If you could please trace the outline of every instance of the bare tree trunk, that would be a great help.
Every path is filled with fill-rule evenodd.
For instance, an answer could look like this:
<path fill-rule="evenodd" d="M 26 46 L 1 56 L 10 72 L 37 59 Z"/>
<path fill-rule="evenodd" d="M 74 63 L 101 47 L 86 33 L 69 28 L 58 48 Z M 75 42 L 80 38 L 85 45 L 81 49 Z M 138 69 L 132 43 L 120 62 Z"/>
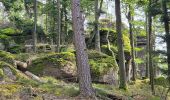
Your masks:
<path fill-rule="evenodd" d="M 146 49 L 147 47 L 146 54 L 146 68 L 145 77 L 148 78 L 149 78 L 149 40 L 148 27 L 148 13 L 147 12 L 145 13 L 146 19 L 146 23 L 145 27 L 147 35 L 147 46 Z"/>
<path fill-rule="evenodd" d="M 92 85 L 90 73 L 90 69 L 88 61 L 88 57 L 86 49 L 84 33 L 84 20 L 82 14 L 82 12 L 80 10 L 80 0 L 72 0 L 72 19 L 73 23 L 74 39 L 74 43 L 76 51 L 76 58 L 78 71 L 79 81 L 80 92 L 81 94 L 82 95 L 86 97 L 93 96 L 94 94 L 94 92 L 92 88 Z"/>
<path fill-rule="evenodd" d="M 64 27 L 64 42 L 63 40 L 64 43 L 62 44 L 65 44 L 65 39 L 66 35 L 68 35 L 67 31 L 68 29 L 68 23 L 67 25 L 68 21 L 67 14 L 66 5 L 64 3 L 64 18 L 65 16 L 64 22 L 65 20 Z"/>
<path fill-rule="evenodd" d="M 152 60 L 153 56 L 152 54 L 153 50 L 153 49 L 152 45 L 153 47 L 152 40 L 152 18 L 151 13 L 149 10 L 148 19 L 148 26 L 149 30 L 148 28 L 149 36 L 149 64 L 150 78 L 151 89 L 153 94 L 154 94 L 154 79 L 153 66 Z M 149 0 L 149 9 L 151 6 L 151 0 Z"/>
<path fill-rule="evenodd" d="M 101 51 L 100 42 L 100 38 L 99 25 L 99 19 L 102 7 L 103 3 L 103 0 L 101 0 L 99 9 L 98 6 L 98 0 L 95 0 L 95 23 L 94 32 L 88 42 L 88 44 L 91 44 L 92 41 L 95 36 L 95 49 L 100 52 Z"/>
<path fill-rule="evenodd" d="M 118 42 L 117 40 L 118 44 L 118 53 L 119 67 L 120 79 L 120 83 L 119 88 L 124 89 L 126 89 L 126 78 L 125 74 L 126 76 L 125 65 L 125 59 L 123 45 L 123 38 L 121 28 L 121 13 L 120 4 L 120 0 L 115 0 L 115 8 L 116 22 L 116 31 L 118 35 L 117 38 L 118 36 Z"/>
<path fill-rule="evenodd" d="M 166 36 L 167 52 L 167 56 L 168 68 L 168 79 L 170 84 L 170 38 L 169 25 L 168 18 L 169 20 L 168 16 L 167 7 L 166 0 L 163 0 L 163 4 L 162 2 L 163 6 L 162 4 L 164 15 L 164 24 Z"/>
<path fill-rule="evenodd" d="M 131 13 L 131 9 L 132 11 L 130 4 L 129 7 L 129 12 L 128 17 L 129 27 L 130 39 L 131 49 L 131 53 L 132 61 L 131 59 L 132 69 L 132 81 L 136 81 L 136 71 L 135 58 L 134 44 L 134 37 L 132 27 L 132 23 L 130 22 L 134 20 L 133 19 Z"/>
<path fill-rule="evenodd" d="M 58 13 L 57 20 L 57 25 L 58 23 L 57 27 L 58 31 L 57 30 L 58 34 L 57 47 L 57 52 L 60 52 L 60 46 L 61 42 L 60 44 L 61 40 L 61 13 L 60 4 L 60 0 L 57 0 Z"/>
<path fill-rule="evenodd" d="M 36 34 L 37 28 L 37 2 L 38 1 L 34 0 L 34 26 L 33 39 L 33 49 L 35 54 L 37 50 L 36 48 L 37 40 L 37 32 Z"/>
<path fill-rule="evenodd" d="M 95 0 L 95 26 L 94 30 L 95 34 L 95 50 L 99 51 L 100 53 L 101 51 L 100 42 L 100 38 L 99 25 L 100 9 L 102 8 L 99 9 L 98 6 L 98 1 L 100 0 Z M 101 0 L 101 3 L 104 1 L 102 0 Z M 101 7 L 101 6 L 100 5 L 100 7 Z M 101 5 L 102 5 L 102 4 L 101 4 Z"/>

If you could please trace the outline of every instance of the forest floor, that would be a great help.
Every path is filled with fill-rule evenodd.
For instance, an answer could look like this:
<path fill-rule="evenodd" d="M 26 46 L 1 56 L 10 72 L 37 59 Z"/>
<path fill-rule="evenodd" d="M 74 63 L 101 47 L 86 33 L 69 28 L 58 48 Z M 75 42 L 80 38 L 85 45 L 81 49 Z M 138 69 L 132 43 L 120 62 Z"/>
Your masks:
<path fill-rule="evenodd" d="M 1 70 L 7 69 L 7 67 L 11 68 L 11 71 L 16 73 L 15 74 L 18 80 L 12 80 L 5 78 L 9 76 L 10 75 L 3 75 L 5 80 L 1 80 L 1 77 L 0 80 L 0 100 L 93 100 L 95 99 L 85 98 L 79 96 L 79 86 L 77 82 L 78 81 L 71 81 L 55 78 L 57 77 L 51 76 L 45 75 L 39 76 L 40 80 L 42 80 L 41 82 L 30 78 L 25 78 L 25 77 L 24 73 L 18 70 L 12 66 L 10 67 L 7 63 L 11 62 L 6 60 L 12 58 L 11 54 L 6 54 L 8 53 L 0 52 L 1 56 L 7 59 L 0 59 L 1 66 L 0 67 Z M 93 83 L 93 87 L 96 94 L 97 100 L 164 100 L 164 94 L 167 89 L 162 86 L 158 85 L 155 85 L 155 95 L 152 95 L 150 88 L 149 81 L 148 79 L 142 80 L 137 79 L 136 82 L 132 82 L 128 83 L 128 85 L 127 90 L 119 90 L 118 86 L 101 83 Z M 43 67 L 42 62 L 44 62 L 48 59 L 49 61 L 60 62 L 65 62 L 65 60 L 61 59 L 58 61 L 59 57 L 58 59 L 55 55 L 56 59 L 49 58 L 49 56 L 42 59 L 37 59 L 35 56 L 31 59 L 36 59 L 33 63 L 37 66 L 33 66 L 36 68 L 31 69 L 32 73 L 37 73 L 37 75 L 42 73 L 40 73 Z M 26 61 L 26 59 L 28 59 L 30 55 L 28 54 L 23 54 L 18 57 L 14 58 L 21 61 Z M 72 59 L 70 56 L 62 55 L 62 57 L 66 57 L 68 59 Z M 54 67 L 54 66 L 49 65 L 45 65 L 49 70 L 49 66 Z M 40 58 L 44 57 L 43 53 Z M 69 52 L 68 55 L 72 55 Z M 166 100 L 170 100 L 170 96 L 169 98 Z M 28 57 L 25 56 L 28 55 Z M 20 75 L 20 77 L 17 76 Z M 6 56 L 3 55 L 5 54 Z M 56 64 L 55 62 L 54 65 Z"/>
<path fill-rule="evenodd" d="M 56 78 L 48 77 L 43 77 L 45 78 L 40 78 L 45 81 L 45 83 L 41 83 L 31 80 L 20 80 L 15 82 L 1 83 L 0 84 L 0 96 L 1 100 L 87 100 L 87 98 L 82 98 L 77 95 L 79 94 L 78 87 L 78 83 L 70 83 L 59 80 L 54 79 Z M 148 83 L 148 80 L 137 80 L 135 84 L 133 83 L 129 84 L 127 90 L 121 90 L 116 87 L 116 86 L 105 84 L 93 84 L 93 86 L 96 92 L 97 98 L 99 98 L 99 100 L 164 100 L 160 98 L 161 91 L 164 89 L 158 86 L 154 86 L 156 87 L 156 91 L 155 95 L 152 95 L 151 91 L 150 93 L 150 87 Z M 170 98 L 169 99 L 166 100 L 169 100 Z"/>

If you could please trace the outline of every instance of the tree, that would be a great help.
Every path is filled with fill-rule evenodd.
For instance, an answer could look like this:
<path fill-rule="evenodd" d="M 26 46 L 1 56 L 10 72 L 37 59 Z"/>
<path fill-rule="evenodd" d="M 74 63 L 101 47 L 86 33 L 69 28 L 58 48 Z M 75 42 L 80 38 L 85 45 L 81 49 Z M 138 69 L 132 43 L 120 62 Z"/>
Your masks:
<path fill-rule="evenodd" d="M 152 56 L 153 47 L 151 46 L 153 46 L 152 41 L 152 37 L 153 39 L 152 34 L 152 21 L 151 8 L 151 0 L 149 0 L 149 5 L 148 6 L 149 10 L 148 15 L 148 29 L 149 39 L 148 37 L 149 41 L 148 39 L 149 43 L 149 64 L 150 78 L 151 89 L 153 94 L 154 94 L 154 76 L 153 69 L 152 58 L 153 54 Z"/>
<path fill-rule="evenodd" d="M 132 80 L 135 81 L 136 79 L 136 70 L 135 61 L 135 57 L 134 44 L 134 37 L 133 33 L 132 29 L 133 31 L 132 27 L 132 23 L 131 23 L 133 20 L 131 13 L 131 8 L 129 4 L 129 20 L 128 18 L 129 24 L 129 28 L 130 38 L 131 50 L 132 64 L 132 73 L 133 71 L 132 76 Z"/>
<path fill-rule="evenodd" d="M 33 48 L 34 52 L 36 52 L 36 48 L 37 40 L 37 33 L 36 35 L 37 27 L 37 0 L 34 0 L 34 26 L 33 39 Z"/>
<path fill-rule="evenodd" d="M 131 61 L 132 67 L 132 80 L 135 81 L 136 79 L 136 71 L 135 58 L 134 43 L 133 27 L 132 23 L 133 21 L 133 14 L 132 14 L 134 11 L 132 4 L 133 5 L 132 3 L 134 2 L 128 2 L 127 7 L 128 5 L 128 10 L 129 10 L 127 15 L 126 16 L 128 20 L 129 26 L 130 39 L 131 49 L 131 53 L 132 63 Z"/>
<path fill-rule="evenodd" d="M 146 57 L 146 68 L 145 77 L 148 78 L 149 78 L 149 34 L 147 34 L 147 46 Z M 145 27 L 146 33 L 148 33 L 148 26 L 147 28 L 148 24 L 148 12 L 145 12 L 145 17 L 146 17 L 145 21 L 146 19 L 145 23 Z"/>
<path fill-rule="evenodd" d="M 116 31 L 118 35 L 117 34 L 117 38 L 118 42 L 117 40 L 118 44 L 118 53 L 119 67 L 120 81 L 120 83 L 119 88 L 122 89 L 126 89 L 126 78 L 125 74 L 126 76 L 125 67 L 125 59 L 123 45 L 123 39 L 121 27 L 121 22 L 122 24 L 121 19 L 121 13 L 120 4 L 120 0 L 115 0 L 115 8 L 116 22 Z"/>
<path fill-rule="evenodd" d="M 166 37 L 167 51 L 167 56 L 168 70 L 168 79 L 170 83 L 170 38 L 169 25 L 169 20 L 167 8 L 167 0 L 162 0 L 163 16 L 164 25 L 165 29 Z"/>
<path fill-rule="evenodd" d="M 60 0 L 57 0 L 57 6 L 58 10 L 57 23 L 57 28 L 58 32 L 57 30 L 58 35 L 57 44 L 57 52 L 60 52 L 60 48 L 61 36 L 61 15 L 60 4 Z"/>
<path fill-rule="evenodd" d="M 81 96 L 82 95 L 87 97 L 95 95 L 94 94 L 92 87 L 92 85 L 90 73 L 90 68 L 88 62 L 88 56 L 86 50 L 87 50 L 86 48 L 85 39 L 83 33 L 84 35 L 84 20 L 82 14 L 82 12 L 80 10 L 80 0 L 72 0 L 72 19 L 73 23 L 74 39 L 74 43 L 76 51 L 76 57 L 77 67 L 79 79 L 79 84 Z"/>
<path fill-rule="evenodd" d="M 100 0 L 95 0 L 95 26 L 94 30 L 95 34 L 95 49 L 100 52 L 101 52 L 100 42 L 100 38 L 99 25 L 99 19 L 102 6 L 103 0 L 101 0 L 100 7 L 99 9 L 98 6 L 98 1 Z"/>

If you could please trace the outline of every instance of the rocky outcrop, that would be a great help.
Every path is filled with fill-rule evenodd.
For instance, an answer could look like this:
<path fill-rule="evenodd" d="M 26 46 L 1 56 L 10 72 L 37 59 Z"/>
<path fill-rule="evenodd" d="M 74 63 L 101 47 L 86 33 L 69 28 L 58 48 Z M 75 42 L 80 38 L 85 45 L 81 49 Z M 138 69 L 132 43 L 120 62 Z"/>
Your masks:
<path fill-rule="evenodd" d="M 34 74 L 40 76 L 50 76 L 60 79 L 68 81 L 77 81 L 77 70 L 75 61 L 75 57 L 74 53 L 68 52 L 64 52 L 66 53 L 61 53 L 59 54 L 57 53 L 49 55 L 45 57 L 36 59 L 32 61 L 32 65 L 28 67 L 28 70 Z M 92 80 L 92 81 L 96 82 L 112 84 L 117 84 L 118 78 L 118 69 L 116 65 L 114 63 L 113 58 L 105 54 L 96 52 L 97 51 L 90 51 L 89 53 L 88 51 L 89 57 L 89 62 L 91 70 Z"/>

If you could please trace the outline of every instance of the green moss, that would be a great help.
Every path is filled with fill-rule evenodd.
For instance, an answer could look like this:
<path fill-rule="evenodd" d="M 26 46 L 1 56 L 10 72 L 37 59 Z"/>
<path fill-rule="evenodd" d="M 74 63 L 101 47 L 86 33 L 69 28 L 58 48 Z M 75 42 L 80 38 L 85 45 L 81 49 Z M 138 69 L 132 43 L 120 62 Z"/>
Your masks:
<path fill-rule="evenodd" d="M 116 64 L 114 62 L 114 58 L 109 56 L 105 58 L 94 58 L 89 60 L 89 62 L 91 70 L 92 76 L 97 78 L 102 75 L 106 74 L 109 70 L 110 68 L 114 68 L 115 71 L 117 71 L 117 69 L 118 69 Z"/>
<path fill-rule="evenodd" d="M 15 55 L 13 55 L 8 52 L 2 51 L 0 49 L 0 61 L 3 61 L 12 65 L 14 64 L 13 61 L 15 57 L 13 56 Z"/>
<path fill-rule="evenodd" d="M 3 93 L 4 96 L 11 96 L 16 93 L 20 91 L 21 85 L 13 84 L 1 84 L 0 87 L 0 93 Z"/>
<path fill-rule="evenodd" d="M 31 66 L 27 68 L 29 69 L 28 70 L 37 75 L 39 75 L 43 74 L 43 71 L 45 67 L 48 67 L 48 65 L 51 65 L 58 68 L 65 66 L 69 61 L 70 63 L 70 61 L 74 63 L 75 61 L 75 55 L 73 53 L 69 52 L 64 52 L 60 53 L 50 53 L 46 55 L 44 55 L 34 60 L 33 61 Z"/>
<path fill-rule="evenodd" d="M 112 54 L 108 47 L 108 45 L 102 45 L 101 48 L 102 52 L 110 56 L 112 56 Z M 117 47 L 118 46 L 112 45 L 110 47 L 112 51 L 116 54 L 118 52 Z"/>
<path fill-rule="evenodd" d="M 168 79 L 164 78 L 166 77 L 161 76 L 156 78 L 155 79 L 155 85 L 159 85 L 164 87 L 168 87 L 169 85 Z"/>
<path fill-rule="evenodd" d="M 117 46 L 117 35 L 116 31 L 108 28 L 103 28 L 99 30 L 101 31 L 100 32 L 101 36 L 106 35 L 109 30 L 110 34 L 109 32 L 110 36 L 109 34 L 109 40 L 111 44 L 111 49 L 113 49 L 113 51 L 117 51 L 116 48 L 112 48 L 112 47 Z M 129 34 L 127 34 L 127 31 L 123 31 L 123 36 L 124 50 L 126 52 L 130 52 L 131 51 L 131 47 L 130 43 Z"/>
<path fill-rule="evenodd" d="M 29 53 L 20 53 L 15 55 L 15 59 L 21 61 L 25 62 L 30 58 L 31 54 Z"/>
<path fill-rule="evenodd" d="M 4 73 L 2 69 L 0 67 L 0 78 L 4 77 Z"/>
<path fill-rule="evenodd" d="M 29 71 L 37 75 L 43 74 L 43 72 L 45 65 L 42 64 L 44 63 L 36 63 L 38 64 L 34 64 L 28 68 Z"/>
<path fill-rule="evenodd" d="M 128 35 L 123 34 L 123 37 L 124 49 L 125 52 L 130 52 L 131 50 L 130 40 Z"/>
<path fill-rule="evenodd" d="M 13 74 L 14 75 L 15 75 L 17 79 L 22 78 L 28 78 L 26 75 L 17 70 L 16 69 L 15 67 L 5 62 L 1 61 L 0 62 L 0 68 L 2 68 L 6 67 L 10 68 Z M 5 76 L 5 75 L 4 74 L 4 76 Z"/>
<path fill-rule="evenodd" d="M 89 59 L 98 58 L 105 58 L 109 56 L 105 54 L 94 50 L 89 50 L 88 53 L 88 57 Z"/>

